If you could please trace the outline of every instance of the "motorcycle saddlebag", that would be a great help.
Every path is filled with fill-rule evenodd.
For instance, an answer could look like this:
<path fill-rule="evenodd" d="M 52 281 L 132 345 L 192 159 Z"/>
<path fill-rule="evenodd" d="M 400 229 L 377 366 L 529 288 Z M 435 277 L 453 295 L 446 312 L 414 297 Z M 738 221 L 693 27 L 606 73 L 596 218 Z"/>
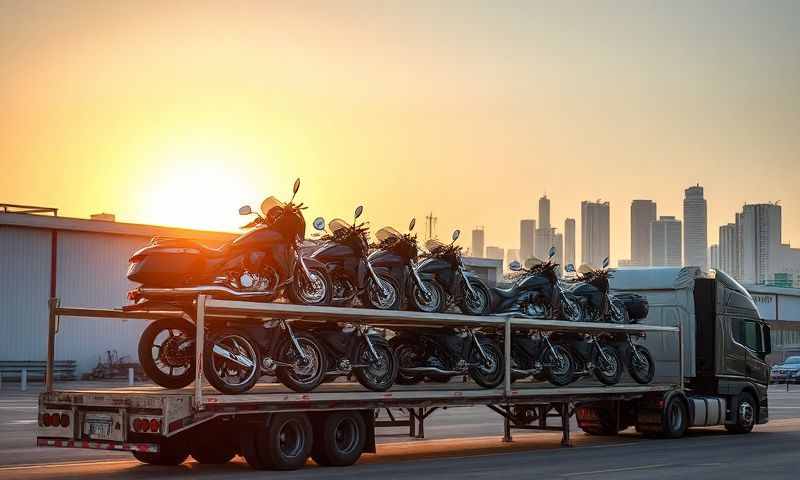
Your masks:
<path fill-rule="evenodd" d="M 156 244 L 144 248 L 135 253 L 131 259 L 127 274 L 129 280 L 146 286 L 166 288 L 185 286 L 190 283 L 192 278 L 196 278 L 202 275 L 205 268 L 206 259 L 199 249 L 187 248 L 183 246 L 179 247 L 168 244 Z"/>
<path fill-rule="evenodd" d="M 613 295 L 615 297 L 623 302 L 631 320 L 639 320 L 647 317 L 649 310 L 649 304 L 646 298 L 641 295 L 633 293 L 622 293 Z"/>

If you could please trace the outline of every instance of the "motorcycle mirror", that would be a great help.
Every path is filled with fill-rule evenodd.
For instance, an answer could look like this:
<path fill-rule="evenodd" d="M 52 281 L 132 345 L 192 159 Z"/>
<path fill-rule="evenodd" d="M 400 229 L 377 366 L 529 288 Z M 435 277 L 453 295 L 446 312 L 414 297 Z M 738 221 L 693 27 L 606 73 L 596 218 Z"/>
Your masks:
<path fill-rule="evenodd" d="M 565 265 L 565 271 L 572 273 L 575 272 L 575 268 L 573 264 L 572 263 Z"/>
<path fill-rule="evenodd" d="M 460 236 L 460 230 L 457 229 L 453 231 L 452 237 L 452 241 L 455 242 Z"/>
<path fill-rule="evenodd" d="M 357 219 L 362 215 L 363 211 L 363 206 L 359 205 L 355 210 L 354 214 L 354 218 Z"/>
<path fill-rule="evenodd" d="M 416 220 L 415 218 L 412 218 L 409 225 L 409 231 L 412 231 L 414 229 Z"/>
<path fill-rule="evenodd" d="M 239 214 L 243 216 L 253 214 L 251 206 L 247 205 L 244 206 L 240 207 L 239 212 Z"/>
<path fill-rule="evenodd" d="M 313 226 L 316 230 L 321 231 L 323 231 L 325 227 L 325 221 L 323 217 L 316 217 L 313 222 Z"/>
<path fill-rule="evenodd" d="M 514 271 L 518 271 L 522 269 L 520 262 L 516 261 L 512 261 L 508 266 L 510 270 Z"/>
<path fill-rule="evenodd" d="M 605 257 L 603 261 L 603 267 L 604 269 L 608 267 L 610 262 L 608 257 Z"/>
<path fill-rule="evenodd" d="M 294 183 L 293 188 L 293 194 L 289 203 L 292 203 L 300 187 L 300 180 L 301 179 L 297 178 Z"/>
<path fill-rule="evenodd" d="M 551 246 L 548 252 L 549 257 L 551 258 L 555 256 L 556 252 L 556 248 L 553 246 Z"/>

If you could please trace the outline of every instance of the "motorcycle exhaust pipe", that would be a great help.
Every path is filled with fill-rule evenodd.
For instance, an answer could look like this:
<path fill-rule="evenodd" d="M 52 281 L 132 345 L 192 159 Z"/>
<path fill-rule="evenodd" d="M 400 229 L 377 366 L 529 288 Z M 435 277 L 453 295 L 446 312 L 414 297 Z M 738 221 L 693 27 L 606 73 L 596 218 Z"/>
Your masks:
<path fill-rule="evenodd" d="M 195 297 L 200 294 L 210 295 L 217 298 L 224 299 L 247 299 L 251 300 L 262 299 L 267 299 L 274 294 L 274 291 L 244 292 L 240 292 L 221 285 L 201 285 L 203 286 L 186 287 L 164 288 L 141 287 L 137 290 L 143 298 L 149 298 L 153 299 L 158 298 Z"/>
<path fill-rule="evenodd" d="M 512 369 L 512 374 L 517 375 L 532 375 L 540 372 L 542 370 L 540 369 L 532 369 L 524 370 L 516 369 Z"/>
<path fill-rule="evenodd" d="M 415 374 L 434 374 L 447 375 L 454 376 L 463 374 L 465 372 L 453 370 L 444 370 L 439 368 L 433 367 L 411 367 L 409 368 L 401 368 L 402 373 Z"/>

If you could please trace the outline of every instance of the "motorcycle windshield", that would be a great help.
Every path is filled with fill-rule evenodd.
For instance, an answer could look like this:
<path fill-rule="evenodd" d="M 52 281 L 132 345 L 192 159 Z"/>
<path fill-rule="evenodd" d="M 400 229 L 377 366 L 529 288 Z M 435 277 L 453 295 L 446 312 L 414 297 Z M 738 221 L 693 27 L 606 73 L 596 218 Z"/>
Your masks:
<path fill-rule="evenodd" d="M 425 247 L 428 251 L 433 252 L 446 246 L 443 243 L 436 239 L 430 239 L 425 242 Z"/>
<path fill-rule="evenodd" d="M 330 221 L 328 225 L 329 230 L 333 233 L 341 229 L 347 229 L 351 228 L 351 225 L 345 221 L 339 218 L 335 218 Z"/>
<path fill-rule="evenodd" d="M 392 227 L 388 226 L 382 228 L 375 233 L 375 236 L 379 242 L 382 242 L 394 238 L 398 238 L 403 235 L 398 231 Z"/>
<path fill-rule="evenodd" d="M 273 196 L 269 196 L 261 204 L 260 209 L 265 218 L 270 217 L 270 211 L 277 207 L 283 209 L 286 205 Z"/>

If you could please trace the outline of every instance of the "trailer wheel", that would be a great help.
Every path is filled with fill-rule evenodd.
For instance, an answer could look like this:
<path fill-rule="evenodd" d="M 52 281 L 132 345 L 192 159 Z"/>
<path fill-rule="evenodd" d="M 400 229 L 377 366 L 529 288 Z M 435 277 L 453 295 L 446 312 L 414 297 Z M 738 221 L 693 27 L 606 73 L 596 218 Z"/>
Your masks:
<path fill-rule="evenodd" d="M 164 439 L 160 446 L 160 451 L 156 453 L 148 452 L 143 452 L 133 451 L 133 456 L 141 462 L 152 465 L 167 466 L 174 466 L 182 464 L 189 457 L 189 451 L 186 443 L 181 441 L 176 437 Z"/>
<path fill-rule="evenodd" d="M 320 466 L 348 466 L 353 464 L 361 457 L 366 441 L 366 424 L 362 415 L 357 412 L 338 412 L 321 416 L 315 430 L 315 439 L 311 454 L 312 459 Z"/>
<path fill-rule="evenodd" d="M 227 463 L 235 457 L 237 452 L 237 448 L 230 438 L 218 429 L 209 429 L 199 432 L 197 436 L 192 438 L 190 450 L 191 455 L 199 464 L 222 464 Z"/>
<path fill-rule="evenodd" d="M 618 435 L 621 430 L 624 430 L 625 426 L 620 424 L 616 409 L 614 404 L 609 404 L 610 409 L 597 406 L 591 407 L 581 407 L 576 410 L 576 418 L 579 426 L 586 434 L 596 436 L 611 436 Z"/>
<path fill-rule="evenodd" d="M 662 430 L 660 436 L 667 438 L 679 438 L 684 435 L 688 427 L 688 415 L 686 405 L 680 397 L 675 395 L 667 401 L 663 411 Z"/>
<path fill-rule="evenodd" d="M 726 424 L 725 427 L 728 432 L 739 434 L 749 433 L 753 429 L 756 419 L 757 407 L 753 395 L 747 392 L 743 392 L 737 397 L 736 416 L 736 423 L 732 424 Z"/>
<path fill-rule="evenodd" d="M 243 433 L 241 440 L 241 446 L 242 452 L 248 464 L 255 469 L 293 470 L 302 467 L 308 458 L 313 444 L 313 431 L 311 423 L 306 415 L 301 413 L 280 413 L 272 416 L 267 424 Z"/>

